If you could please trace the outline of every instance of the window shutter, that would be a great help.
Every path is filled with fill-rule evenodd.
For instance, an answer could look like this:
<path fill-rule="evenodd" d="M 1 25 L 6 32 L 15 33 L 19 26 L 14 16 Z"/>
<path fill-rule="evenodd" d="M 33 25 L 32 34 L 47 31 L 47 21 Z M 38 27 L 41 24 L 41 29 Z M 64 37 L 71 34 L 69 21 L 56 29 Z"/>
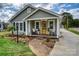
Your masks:
<path fill-rule="evenodd" d="M 14 32 L 15 30 L 15 21 L 13 24 L 14 28 Z"/>
<path fill-rule="evenodd" d="M 24 31 L 26 31 L 26 23 L 24 21 Z"/>

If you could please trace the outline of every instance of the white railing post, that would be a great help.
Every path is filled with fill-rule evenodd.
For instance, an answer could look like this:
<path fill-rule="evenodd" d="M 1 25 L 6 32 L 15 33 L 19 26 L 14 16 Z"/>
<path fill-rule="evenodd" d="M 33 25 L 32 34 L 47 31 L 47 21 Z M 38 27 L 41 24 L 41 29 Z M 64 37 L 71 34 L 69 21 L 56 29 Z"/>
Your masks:
<path fill-rule="evenodd" d="M 61 19 L 57 18 L 57 38 L 59 38 L 60 32 L 60 25 L 59 20 Z"/>

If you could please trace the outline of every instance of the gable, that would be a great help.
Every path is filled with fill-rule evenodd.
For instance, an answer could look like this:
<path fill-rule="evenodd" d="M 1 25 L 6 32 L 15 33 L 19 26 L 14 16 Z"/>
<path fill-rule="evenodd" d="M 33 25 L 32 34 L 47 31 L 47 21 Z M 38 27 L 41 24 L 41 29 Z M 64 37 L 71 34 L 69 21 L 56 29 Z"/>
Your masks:
<path fill-rule="evenodd" d="M 30 14 L 31 13 L 27 13 L 27 9 L 29 9 L 30 8 L 32 13 L 35 9 L 31 7 L 27 7 L 26 9 L 25 9 L 15 17 L 12 21 L 22 21 L 26 16 Z"/>
<path fill-rule="evenodd" d="M 32 15 L 27 18 L 28 19 L 40 18 L 51 17 L 58 17 L 56 15 L 52 14 L 49 13 L 41 10 L 39 10 Z"/>

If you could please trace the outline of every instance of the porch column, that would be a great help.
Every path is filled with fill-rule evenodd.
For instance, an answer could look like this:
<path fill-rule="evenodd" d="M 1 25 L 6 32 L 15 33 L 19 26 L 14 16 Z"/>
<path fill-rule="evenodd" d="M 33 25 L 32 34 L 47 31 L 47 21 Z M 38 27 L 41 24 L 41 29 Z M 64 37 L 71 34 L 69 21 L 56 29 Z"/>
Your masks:
<path fill-rule="evenodd" d="M 31 35 L 31 24 L 29 20 L 28 23 L 28 35 Z"/>
<path fill-rule="evenodd" d="M 28 30 L 27 25 L 27 19 L 25 22 L 25 35 L 28 35 L 28 31 L 26 30 Z"/>
<path fill-rule="evenodd" d="M 59 38 L 60 32 L 60 27 L 59 20 L 61 19 L 57 18 L 57 38 Z"/>

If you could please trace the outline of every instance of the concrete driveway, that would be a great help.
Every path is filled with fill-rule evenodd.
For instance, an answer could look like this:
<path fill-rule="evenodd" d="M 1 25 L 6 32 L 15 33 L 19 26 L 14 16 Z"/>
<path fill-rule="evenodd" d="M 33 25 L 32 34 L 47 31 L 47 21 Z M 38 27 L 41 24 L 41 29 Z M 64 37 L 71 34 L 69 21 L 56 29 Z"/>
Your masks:
<path fill-rule="evenodd" d="M 62 35 L 63 37 L 59 39 L 59 40 L 56 44 L 53 49 L 49 54 L 49 56 L 74 56 L 79 55 L 79 36 L 75 34 L 64 29 L 61 29 Z"/>

